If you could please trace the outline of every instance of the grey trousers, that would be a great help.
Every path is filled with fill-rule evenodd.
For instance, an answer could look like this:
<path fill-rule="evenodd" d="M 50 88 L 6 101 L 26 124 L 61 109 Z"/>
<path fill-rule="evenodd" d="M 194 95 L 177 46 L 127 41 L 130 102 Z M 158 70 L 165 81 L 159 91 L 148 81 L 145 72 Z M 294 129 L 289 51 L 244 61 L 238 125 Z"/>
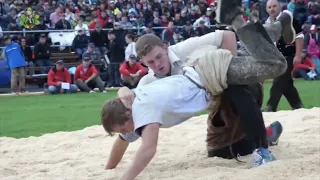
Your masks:
<path fill-rule="evenodd" d="M 236 32 L 240 40 L 245 47 L 246 51 L 251 55 L 249 56 L 239 56 L 233 57 L 230 63 L 229 68 L 227 74 L 227 83 L 231 85 L 244 85 L 258 83 L 268 79 L 272 79 L 281 75 L 286 71 L 287 67 L 287 63 L 285 58 L 282 54 L 273 43 L 274 38 L 271 40 L 267 32 L 261 23 L 248 23 L 244 26 L 238 29 Z"/>
<path fill-rule="evenodd" d="M 97 76 L 97 77 L 93 79 L 87 83 L 86 83 L 81 79 L 77 79 L 75 83 L 81 91 L 89 92 L 95 88 L 98 87 L 100 91 L 101 92 L 105 90 L 103 82 L 99 76 Z"/>

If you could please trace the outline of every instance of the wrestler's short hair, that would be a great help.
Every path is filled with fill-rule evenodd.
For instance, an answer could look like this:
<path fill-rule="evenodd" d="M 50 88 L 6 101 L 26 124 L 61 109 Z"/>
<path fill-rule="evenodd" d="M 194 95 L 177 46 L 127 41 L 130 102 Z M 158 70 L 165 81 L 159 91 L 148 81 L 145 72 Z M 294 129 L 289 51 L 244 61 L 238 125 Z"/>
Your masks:
<path fill-rule="evenodd" d="M 122 125 L 129 119 L 128 116 L 128 112 L 131 112 L 131 110 L 125 107 L 126 106 L 122 103 L 120 98 L 114 98 L 116 99 L 109 100 L 105 102 L 102 108 L 101 115 L 101 122 L 103 127 L 107 133 L 111 136 L 113 136 L 113 129 L 112 129 L 114 125 Z"/>
<path fill-rule="evenodd" d="M 149 53 L 155 46 L 159 46 L 162 47 L 164 45 L 160 38 L 157 36 L 153 34 L 146 34 L 138 38 L 135 45 L 137 54 L 137 56 L 141 58 L 142 57 Z"/>

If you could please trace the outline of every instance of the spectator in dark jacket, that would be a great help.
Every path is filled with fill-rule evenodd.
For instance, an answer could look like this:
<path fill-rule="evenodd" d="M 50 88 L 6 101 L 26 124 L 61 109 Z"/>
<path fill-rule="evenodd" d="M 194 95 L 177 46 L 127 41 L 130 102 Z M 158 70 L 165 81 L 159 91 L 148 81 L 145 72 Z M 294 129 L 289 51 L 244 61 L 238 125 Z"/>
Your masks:
<path fill-rule="evenodd" d="M 65 19 L 65 14 L 62 14 L 59 21 L 55 24 L 55 28 L 56 30 L 60 30 L 71 29 L 71 24 L 66 20 Z"/>
<path fill-rule="evenodd" d="M 184 39 L 185 40 L 191 37 L 194 37 L 195 35 L 195 31 L 194 31 L 190 22 L 191 21 L 187 21 L 182 31 L 182 35 Z"/>
<path fill-rule="evenodd" d="M 124 45 L 118 39 L 118 37 L 116 37 L 115 32 L 116 31 L 112 30 L 108 32 L 108 36 L 109 44 L 108 43 L 109 52 L 108 56 L 111 64 L 108 67 L 108 76 L 109 80 L 107 86 L 110 87 L 119 87 L 120 85 L 120 74 L 119 69 L 120 63 L 124 61 L 125 57 L 125 53 Z"/>
<path fill-rule="evenodd" d="M 104 53 L 108 51 L 107 50 L 105 46 L 106 42 L 106 34 L 102 31 L 102 27 L 101 24 L 97 23 L 95 27 L 95 30 L 91 33 L 90 38 L 90 42 L 94 43 L 95 46 L 97 51 L 100 51 L 100 54 L 106 54 Z"/>
<path fill-rule="evenodd" d="M 89 37 L 84 34 L 83 32 L 84 31 L 80 29 L 79 31 L 78 29 L 78 33 L 74 39 L 72 45 L 73 48 L 79 56 L 80 57 L 81 57 L 83 53 L 87 50 L 87 48 L 89 41 Z"/>
<path fill-rule="evenodd" d="M 50 69 L 53 64 L 50 59 L 51 53 L 50 45 L 46 42 L 47 40 L 47 38 L 45 34 L 41 34 L 43 35 L 40 35 L 40 39 L 39 41 L 34 47 L 35 64 L 39 67 L 40 67 L 40 73 L 45 74 Z"/>

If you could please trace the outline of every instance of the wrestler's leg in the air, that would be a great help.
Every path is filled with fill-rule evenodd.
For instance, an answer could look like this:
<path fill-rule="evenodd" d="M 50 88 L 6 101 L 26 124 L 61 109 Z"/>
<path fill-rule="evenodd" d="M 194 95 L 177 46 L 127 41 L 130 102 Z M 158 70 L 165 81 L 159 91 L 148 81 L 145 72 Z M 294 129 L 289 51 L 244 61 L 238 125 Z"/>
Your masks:
<path fill-rule="evenodd" d="M 238 0 L 218 0 L 217 17 L 217 21 L 228 25 L 232 25 L 236 33 L 250 55 L 251 56 L 245 56 L 233 57 L 230 63 L 227 75 L 227 82 L 229 86 L 236 85 L 258 83 L 259 82 L 276 77 L 284 73 L 287 67 L 286 60 L 273 43 L 262 24 L 258 23 L 245 23 L 240 15 L 241 11 Z M 244 94 L 236 96 L 242 100 L 233 101 L 231 102 L 235 105 L 248 138 L 252 140 L 256 149 L 252 155 L 252 167 L 256 167 L 267 162 L 273 161 L 275 159 L 269 150 L 263 118 L 258 104 L 254 102 L 250 102 L 251 108 L 244 107 L 242 102 L 251 101 L 249 97 Z M 293 42 L 295 37 L 295 32 L 292 27 L 292 14 L 289 12 L 284 12 L 278 19 L 281 23 L 284 31 L 289 35 L 285 38 L 287 42 Z M 238 88 L 237 85 L 232 88 Z"/>
<path fill-rule="evenodd" d="M 246 23 L 240 15 L 241 11 L 237 4 L 237 0 L 226 0 L 222 1 L 220 0 L 218 3 L 217 13 L 218 21 L 225 24 L 232 25 L 236 33 L 250 55 L 251 56 L 234 57 L 230 63 L 227 75 L 227 80 L 228 84 L 248 84 L 260 82 L 269 79 L 274 78 L 284 73 L 287 67 L 287 64 L 285 58 L 277 48 L 263 26 L 260 22 L 254 23 Z M 294 41 L 295 32 L 292 26 L 292 12 L 286 11 L 277 18 L 283 28 L 283 35 L 286 34 L 286 41 L 290 42 Z"/>

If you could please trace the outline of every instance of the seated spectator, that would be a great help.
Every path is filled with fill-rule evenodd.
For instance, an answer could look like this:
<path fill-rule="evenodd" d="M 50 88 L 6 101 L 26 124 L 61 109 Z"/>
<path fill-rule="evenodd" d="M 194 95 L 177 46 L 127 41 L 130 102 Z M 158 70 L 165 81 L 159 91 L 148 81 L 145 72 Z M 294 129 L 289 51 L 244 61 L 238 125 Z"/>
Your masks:
<path fill-rule="evenodd" d="M 320 34 L 317 30 L 317 27 L 313 24 L 305 35 L 304 38 L 304 49 L 307 50 L 307 47 L 309 43 L 310 39 L 314 39 L 317 45 L 320 46 Z"/>
<path fill-rule="evenodd" d="M 74 49 L 79 56 L 80 57 L 81 57 L 83 53 L 87 51 L 87 49 L 89 42 L 89 37 L 84 34 L 82 29 L 80 29 L 79 28 L 78 33 L 75 37 L 72 44 L 73 49 Z"/>
<path fill-rule="evenodd" d="M 67 68 L 64 67 L 64 63 L 63 60 L 58 60 L 53 68 L 51 68 L 48 74 L 47 85 L 48 83 L 48 92 L 52 94 L 56 94 L 61 93 L 61 94 L 66 93 L 72 93 L 77 92 L 78 87 L 74 84 L 71 84 L 71 76 Z M 69 85 L 69 89 L 63 89 L 62 87 L 62 83 L 68 83 Z"/>
<path fill-rule="evenodd" d="M 312 74 L 314 74 L 315 67 L 315 64 L 310 60 L 311 59 L 307 57 L 299 64 L 294 65 L 294 67 L 292 71 L 292 77 L 297 78 L 302 78 L 306 80 L 311 80 L 315 78 L 319 79 L 318 78 L 319 75 L 316 74 L 316 76 L 311 76 L 310 73 L 310 72 L 314 72 L 314 73 L 311 73 Z"/>
<path fill-rule="evenodd" d="M 34 73 L 34 66 L 33 59 L 32 55 L 33 57 L 32 51 L 30 47 L 27 43 L 26 37 L 25 39 L 24 37 L 20 39 L 20 45 L 24 55 L 26 62 L 26 64 L 28 68 L 28 73 L 29 75 L 33 75 Z"/>
<path fill-rule="evenodd" d="M 293 13 L 295 9 L 295 0 L 290 0 L 290 1 L 287 6 L 287 10 L 291 11 Z"/>
<path fill-rule="evenodd" d="M 305 0 L 296 0 L 295 4 L 294 17 L 296 17 L 302 25 L 306 20 L 307 16 L 307 12 L 306 5 L 304 1 Z"/>
<path fill-rule="evenodd" d="M 195 32 L 192 27 L 190 21 L 187 21 L 183 29 L 182 30 L 182 36 L 184 39 L 185 40 L 191 37 L 194 37 L 195 36 Z"/>
<path fill-rule="evenodd" d="M 49 44 L 47 42 L 47 38 L 45 34 L 41 34 L 40 37 L 39 42 L 35 44 L 34 49 L 35 63 L 40 69 L 40 73 L 42 74 L 46 74 L 53 65 L 53 64 L 50 59 L 51 55 L 51 48 Z"/>
<path fill-rule="evenodd" d="M 161 39 L 165 44 L 172 45 L 176 44 L 173 37 L 174 33 L 174 24 L 171 20 L 168 25 L 168 28 L 163 30 L 161 35 Z"/>
<path fill-rule="evenodd" d="M 77 35 L 78 34 L 78 30 L 80 30 L 81 29 L 86 36 L 90 36 L 89 28 L 88 28 L 87 24 L 84 24 L 82 19 L 79 19 L 77 26 L 75 28 L 75 34 Z"/>
<path fill-rule="evenodd" d="M 65 14 L 61 14 L 60 16 L 60 20 L 55 24 L 55 29 L 58 30 L 62 30 L 71 29 L 71 25 L 70 22 L 68 22 L 65 18 Z"/>
<path fill-rule="evenodd" d="M 310 57 L 312 61 L 315 65 L 315 70 L 318 75 L 320 75 L 320 58 L 319 60 L 320 54 L 320 48 L 316 43 L 314 39 L 310 39 L 307 51 L 308 53 L 309 59 Z"/>
<path fill-rule="evenodd" d="M 121 65 L 119 70 L 121 74 L 122 84 L 129 87 L 129 88 L 133 88 L 136 87 L 136 86 L 140 80 L 146 73 L 146 69 L 136 60 L 136 56 L 132 54 L 132 55 L 129 56 L 128 60 L 127 60 Z"/>
<path fill-rule="evenodd" d="M 311 23 L 317 25 L 315 26 L 320 26 L 320 7 L 315 3 L 317 2 L 309 2 L 308 5 L 308 9 L 310 16 L 309 14 L 308 19 L 307 21 Z"/>
<path fill-rule="evenodd" d="M 141 33 L 141 35 L 148 34 L 155 34 L 155 33 L 152 28 L 152 24 L 147 24 L 146 26 Z"/>
<path fill-rule="evenodd" d="M 199 23 L 199 27 L 196 28 L 196 35 L 198 36 L 202 36 L 211 32 L 210 27 L 209 29 L 206 25 L 205 27 L 205 22 L 201 20 Z"/>
<path fill-rule="evenodd" d="M 87 56 L 83 58 L 82 63 L 83 64 L 78 65 L 76 69 L 74 79 L 75 83 L 81 91 L 92 93 L 95 93 L 94 88 L 98 87 L 101 93 L 106 93 L 106 91 L 104 87 L 104 83 L 103 82 L 99 76 L 99 73 L 95 66 L 92 64 L 91 63 L 91 58 L 88 56 Z"/>
<path fill-rule="evenodd" d="M 181 31 L 177 28 L 174 28 L 173 39 L 174 43 L 176 44 L 183 41 L 184 39 L 180 32 Z"/>
<path fill-rule="evenodd" d="M 87 51 L 84 52 L 82 56 L 82 58 L 86 57 L 90 57 L 91 61 L 92 64 L 97 65 L 101 65 L 102 62 L 101 59 L 102 58 L 100 52 L 95 50 L 95 45 L 93 43 L 89 43 L 88 46 Z"/>

